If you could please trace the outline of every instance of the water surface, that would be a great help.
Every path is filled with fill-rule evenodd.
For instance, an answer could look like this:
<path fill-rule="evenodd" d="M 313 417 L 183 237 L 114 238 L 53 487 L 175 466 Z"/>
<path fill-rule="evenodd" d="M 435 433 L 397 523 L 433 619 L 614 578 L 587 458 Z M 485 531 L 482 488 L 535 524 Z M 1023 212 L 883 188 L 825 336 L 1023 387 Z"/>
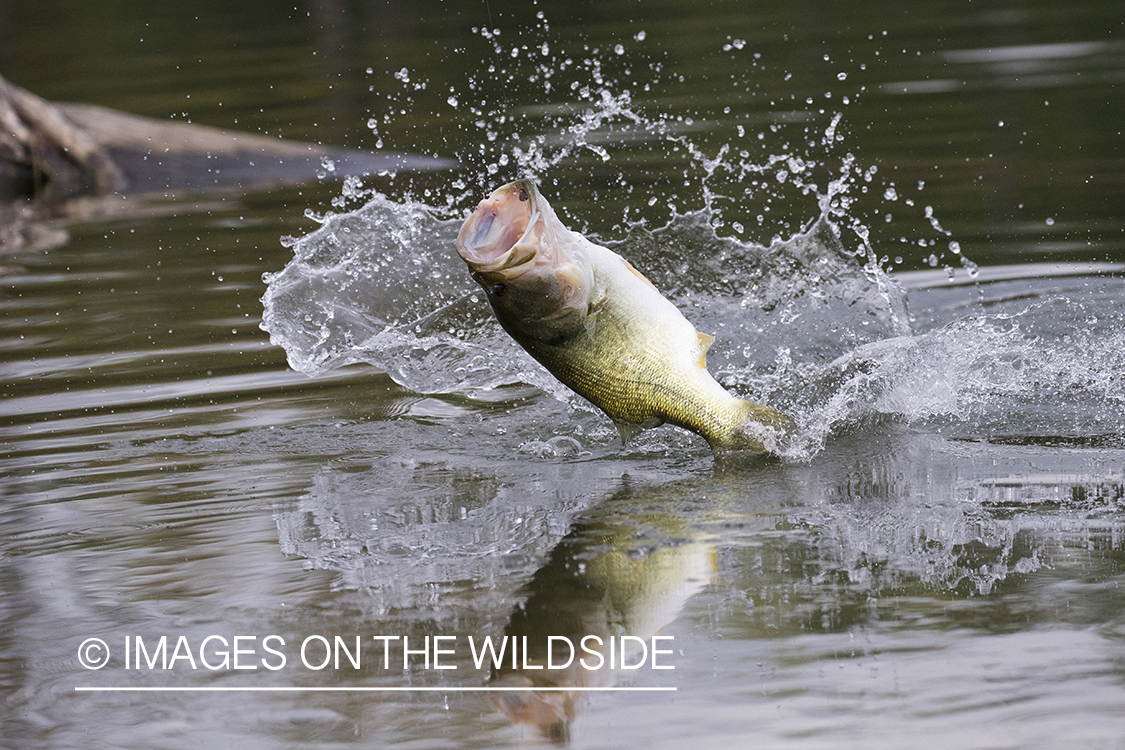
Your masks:
<path fill-rule="evenodd" d="M 304 140 L 460 158 L 456 173 L 377 175 L 346 183 L 326 164 L 323 180 L 257 192 L 162 195 L 3 209 L 0 434 L 0 744 L 12 747 L 361 746 L 496 747 L 562 740 L 576 747 L 680 747 L 687 742 L 897 748 L 923 734 L 937 747 L 1121 747 L 1125 731 L 1125 472 L 1121 87 L 1125 66 L 1117 5 L 1029 3 L 1000 10 L 949 3 L 869 6 L 853 12 L 768 6 L 603 3 L 556 11 L 523 4 L 374 6 L 327 2 L 280 13 L 257 4 L 88 9 L 60 1 L 48 17 L 24 7 L 0 9 L 0 65 L 8 78 L 44 96 Z M 449 246 L 461 218 L 495 183 L 531 172 L 562 216 L 635 262 L 715 343 L 708 362 L 727 388 L 793 412 L 800 438 L 781 461 L 717 464 L 701 439 L 665 426 L 621 445 L 609 420 L 558 385 L 502 335 Z M 511 684 L 522 676 L 477 669 L 463 647 L 443 671 L 366 659 L 360 668 L 303 669 L 295 654 L 304 637 L 569 635 L 627 633 L 674 636 L 673 670 L 559 677 L 605 686 L 676 687 L 677 691 L 598 693 L 545 703 L 567 726 L 511 725 L 525 704 L 452 688 Z M 187 639 L 282 636 L 291 656 L 284 670 L 124 669 L 123 639 Z M 448 687 L 416 693 L 80 693 L 74 687 Z M 75 653 L 87 637 L 104 638 L 115 654 L 104 670 L 82 670 Z"/>

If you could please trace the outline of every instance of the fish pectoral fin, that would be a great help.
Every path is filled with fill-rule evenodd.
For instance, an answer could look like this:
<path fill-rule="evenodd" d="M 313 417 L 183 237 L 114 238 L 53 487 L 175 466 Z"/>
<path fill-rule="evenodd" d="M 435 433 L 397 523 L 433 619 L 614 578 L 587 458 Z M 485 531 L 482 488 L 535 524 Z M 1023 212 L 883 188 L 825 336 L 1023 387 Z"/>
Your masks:
<path fill-rule="evenodd" d="M 714 341 L 714 337 L 708 334 L 697 332 L 700 349 L 698 361 L 698 365 L 702 368 L 706 369 L 706 354 Z"/>
<path fill-rule="evenodd" d="M 595 334 L 598 316 L 607 300 L 607 295 L 603 295 L 598 301 L 590 304 L 584 323 L 586 330 L 592 339 Z"/>

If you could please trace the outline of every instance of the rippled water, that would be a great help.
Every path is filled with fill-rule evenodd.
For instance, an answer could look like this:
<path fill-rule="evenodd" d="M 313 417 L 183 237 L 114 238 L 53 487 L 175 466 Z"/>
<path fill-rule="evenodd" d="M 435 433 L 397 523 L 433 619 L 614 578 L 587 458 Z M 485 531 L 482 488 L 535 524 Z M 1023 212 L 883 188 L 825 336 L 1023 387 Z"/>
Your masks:
<path fill-rule="evenodd" d="M 570 11 L 496 7 L 383 9 L 324 4 L 288 17 L 252 8 L 123 9 L 92 20 L 70 6 L 51 23 L 68 50 L 48 66 L 38 53 L 48 26 L 0 9 L 0 62 L 6 75 L 39 93 L 298 138 L 460 157 L 456 174 L 380 176 L 243 193 L 134 197 L 3 214 L 0 292 L 0 747 L 356 746 L 491 747 L 563 741 L 578 747 L 718 745 L 903 747 L 924 735 L 933 747 L 1125 747 L 1125 340 L 1125 230 L 1119 210 L 1123 56 L 1112 3 L 984 9 L 936 4 L 808 15 L 799 9 L 655 4 L 646 13 L 614 3 Z M 750 465 L 716 462 L 701 439 L 668 426 L 640 433 L 623 448 L 609 420 L 556 383 L 502 334 L 450 246 L 462 217 L 493 185 L 529 172 L 569 223 L 626 256 L 715 341 L 709 367 L 729 389 L 791 411 L 801 427 L 789 456 Z M 478 693 L 458 689 L 547 683 L 538 673 L 477 667 L 462 644 L 443 670 L 381 662 L 370 636 L 504 637 L 673 636 L 672 670 L 559 671 L 553 686 L 676 687 L 676 692 Z M 124 639 L 201 642 L 255 635 L 254 669 L 126 669 Z M 313 670 L 299 664 L 299 644 L 310 635 L 365 639 L 363 666 Z M 75 687 L 437 688 L 436 692 L 75 692 Z M 103 638 L 114 655 L 103 670 L 84 670 L 75 655 L 88 637 Z M 261 640 L 272 633 L 287 643 L 285 668 L 265 668 Z"/>

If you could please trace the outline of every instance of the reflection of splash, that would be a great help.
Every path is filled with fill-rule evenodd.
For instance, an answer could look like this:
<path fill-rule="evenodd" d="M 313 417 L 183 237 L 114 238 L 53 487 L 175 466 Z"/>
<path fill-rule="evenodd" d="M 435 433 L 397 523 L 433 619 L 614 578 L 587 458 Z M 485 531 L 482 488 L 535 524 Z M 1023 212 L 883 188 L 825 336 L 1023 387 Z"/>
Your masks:
<path fill-rule="evenodd" d="M 842 630 L 914 611 L 952 620 L 962 616 L 948 601 L 1002 594 L 1016 599 L 1037 597 L 1038 581 L 1070 566 L 1118 567 L 1125 551 L 1125 529 L 1120 520 L 1125 509 L 1120 450 L 1091 456 L 1089 452 L 1001 448 L 981 443 L 955 443 L 893 427 L 881 434 L 863 432 L 861 445 L 829 445 L 814 466 L 793 470 L 795 506 L 719 538 L 720 577 L 730 586 L 723 606 L 744 613 L 753 634 L 764 636 L 788 635 L 810 630 Z"/>
<path fill-rule="evenodd" d="M 795 603 L 803 597 L 850 594 L 863 597 L 906 592 L 942 596 L 986 593 L 1043 567 L 1065 565 L 1067 545 L 1095 545 L 1125 550 L 1123 455 L 1120 450 L 1075 450 L 952 442 L 899 427 L 861 433 L 858 440 L 831 442 L 814 465 L 768 465 L 751 472 L 722 468 L 711 478 L 619 490 L 599 504 L 598 498 L 621 481 L 610 465 L 583 463 L 589 482 L 577 488 L 567 462 L 509 464 L 504 473 L 443 461 L 382 461 L 369 472 L 325 470 L 296 508 L 277 515 L 282 551 L 308 558 L 316 567 L 340 571 L 342 587 L 367 590 L 383 609 L 439 605 L 434 596 L 469 581 L 486 582 L 480 592 L 504 607 L 492 585 L 547 558 L 548 568 L 536 574 L 527 611 L 546 622 L 552 592 L 587 592 L 593 598 L 572 610 L 642 595 L 648 597 L 646 620 L 638 603 L 616 606 L 639 631 L 653 631 L 673 617 L 677 602 L 661 609 L 639 585 L 627 590 L 626 579 L 670 580 L 692 566 L 701 534 L 719 549 L 720 577 L 731 580 L 750 570 L 742 585 L 757 597 L 780 586 L 791 591 Z M 569 529 L 575 510 L 594 505 Z"/>
<path fill-rule="evenodd" d="M 409 607 L 432 608 L 441 594 L 465 585 L 496 586 L 518 569 L 518 563 L 545 555 L 551 541 L 559 537 L 568 512 L 546 499 L 515 491 L 489 471 L 443 462 L 384 460 L 367 472 L 324 471 L 315 478 L 312 487 L 296 508 L 276 516 L 282 552 L 307 559 L 315 567 L 340 572 L 339 587 L 366 590 L 380 612 Z"/>
<path fill-rule="evenodd" d="M 618 632 L 651 633 L 675 618 L 676 646 L 721 637 L 794 643 L 812 633 L 846 633 L 907 628 L 924 633 L 959 628 L 1022 630 L 1044 623 L 1098 624 L 1120 621 L 1121 607 L 1113 586 L 1125 564 L 1125 450 L 1062 449 L 952 441 L 897 425 L 878 425 L 830 442 L 812 464 L 765 464 L 752 471 L 720 466 L 707 477 L 660 463 L 656 471 L 635 463 L 623 479 L 620 461 L 512 458 L 500 463 L 467 456 L 479 443 L 474 435 L 425 460 L 379 459 L 367 470 L 329 462 L 296 506 L 277 513 L 282 551 L 307 558 L 311 566 L 339 572 L 335 585 L 365 594 L 354 599 L 372 621 L 392 621 L 446 634 L 516 635 Z M 534 719 L 556 738 L 584 707 L 548 693 L 538 702 L 523 692 L 502 702 L 502 709 Z M 467 668 L 450 676 L 479 686 L 480 673 Z M 570 683 L 621 675 L 561 675 Z M 497 685 L 524 678 L 496 673 Z M 707 658 L 687 646 L 685 661 Z M 743 686 L 745 673 L 723 672 Z M 593 698 L 591 712 L 606 704 Z"/>

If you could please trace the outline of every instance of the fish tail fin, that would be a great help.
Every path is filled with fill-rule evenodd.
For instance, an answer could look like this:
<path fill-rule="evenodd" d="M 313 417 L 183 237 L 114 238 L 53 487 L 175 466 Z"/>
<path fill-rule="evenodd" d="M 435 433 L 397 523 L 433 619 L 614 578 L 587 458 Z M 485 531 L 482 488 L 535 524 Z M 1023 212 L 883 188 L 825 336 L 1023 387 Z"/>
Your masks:
<path fill-rule="evenodd" d="M 744 453 L 763 453 L 778 454 L 784 449 L 789 437 L 796 429 L 796 423 L 788 415 L 768 407 L 744 400 L 735 399 L 730 410 L 729 429 L 709 441 L 713 450 L 717 453 L 739 452 Z"/>

